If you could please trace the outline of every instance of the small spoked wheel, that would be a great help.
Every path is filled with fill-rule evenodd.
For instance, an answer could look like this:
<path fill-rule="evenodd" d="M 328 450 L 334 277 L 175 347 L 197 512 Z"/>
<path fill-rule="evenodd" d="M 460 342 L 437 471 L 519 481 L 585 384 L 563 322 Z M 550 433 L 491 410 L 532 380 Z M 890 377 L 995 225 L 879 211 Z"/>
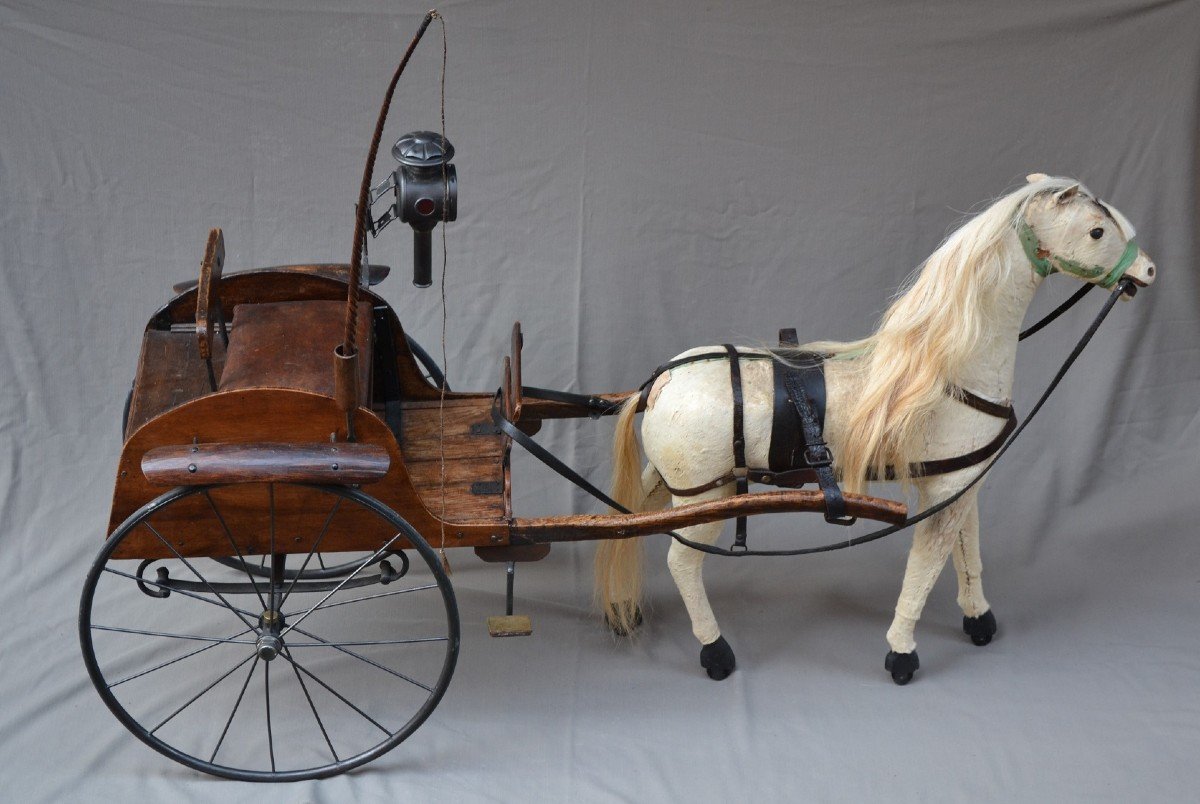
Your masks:
<path fill-rule="evenodd" d="M 83 588 L 79 620 L 81 646 L 89 675 L 110 711 L 139 739 L 171 759 L 203 772 L 244 781 L 291 781 L 336 775 L 379 757 L 409 737 L 437 706 L 451 679 L 459 648 L 459 621 L 454 594 L 436 553 L 404 519 L 370 496 L 354 488 L 273 484 L 252 487 L 202 486 L 173 489 L 138 510 L 109 537 L 92 566 Z M 337 545 L 336 533 L 363 533 L 387 533 L 373 552 L 323 554 L 321 544 Z M 295 506 L 300 494 L 310 510 L 314 500 L 321 504 L 320 516 L 304 516 Z M 196 554 L 202 545 L 222 545 L 212 556 Z M 337 572 L 321 572 L 318 557 Z"/>

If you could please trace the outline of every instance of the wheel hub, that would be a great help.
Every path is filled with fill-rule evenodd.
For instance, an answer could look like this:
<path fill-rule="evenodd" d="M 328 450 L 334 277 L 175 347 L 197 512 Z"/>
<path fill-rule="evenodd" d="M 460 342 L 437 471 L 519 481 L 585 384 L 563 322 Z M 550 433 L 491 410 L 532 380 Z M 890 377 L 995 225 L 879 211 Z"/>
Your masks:
<path fill-rule="evenodd" d="M 256 641 L 256 651 L 260 659 L 268 662 L 274 660 L 279 654 L 283 646 L 283 639 L 276 634 L 261 634 Z"/>

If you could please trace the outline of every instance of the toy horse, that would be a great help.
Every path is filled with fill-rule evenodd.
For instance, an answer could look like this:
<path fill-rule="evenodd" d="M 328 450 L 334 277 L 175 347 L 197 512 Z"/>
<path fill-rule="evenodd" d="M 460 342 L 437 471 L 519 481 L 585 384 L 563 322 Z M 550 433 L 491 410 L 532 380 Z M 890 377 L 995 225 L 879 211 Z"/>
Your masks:
<path fill-rule="evenodd" d="M 1134 229 L 1127 219 L 1074 180 L 1034 174 L 1023 187 L 1001 198 L 953 233 L 920 267 L 869 338 L 850 342 L 814 342 L 800 348 L 823 357 L 825 390 L 824 437 L 834 457 L 833 468 L 845 492 L 860 492 L 870 479 L 888 477 L 916 487 L 922 509 L 950 498 L 987 469 L 978 463 L 939 474 L 914 471 L 927 462 L 955 467 L 947 458 L 985 450 L 1012 421 L 1010 404 L 1019 329 L 1027 308 L 1045 276 L 1057 271 L 1108 288 L 1123 276 L 1144 287 L 1154 281 L 1155 266 L 1133 242 Z M 788 358 L 763 349 L 739 349 L 741 415 L 735 424 L 730 359 L 681 363 L 660 373 L 643 395 L 626 401 L 619 415 L 614 443 L 613 499 L 633 510 L 658 510 L 666 505 L 724 498 L 735 493 L 734 466 L 766 466 L 772 445 L 774 402 L 773 363 Z M 906 684 L 919 666 L 914 631 L 928 596 L 949 555 L 953 552 L 964 630 L 976 645 L 987 645 L 996 631 L 996 619 L 981 585 L 977 485 L 948 507 L 917 525 L 895 614 L 886 636 L 890 647 L 885 666 L 896 683 Z M 701 646 L 701 665 L 712 679 L 725 679 L 735 668 L 735 655 L 718 627 L 701 579 L 703 553 L 674 541 L 667 560 Z M 628 633 L 640 622 L 641 552 L 636 539 L 602 542 L 596 557 L 597 593 L 610 624 L 617 633 Z M 682 529 L 680 535 L 695 543 L 714 545 L 723 523 L 715 522 Z M 645 407 L 640 433 L 648 462 L 643 471 L 634 428 L 638 408 Z M 684 352 L 678 359 L 714 350 L 707 347 Z M 737 426 L 744 432 L 739 446 L 732 446 Z"/>

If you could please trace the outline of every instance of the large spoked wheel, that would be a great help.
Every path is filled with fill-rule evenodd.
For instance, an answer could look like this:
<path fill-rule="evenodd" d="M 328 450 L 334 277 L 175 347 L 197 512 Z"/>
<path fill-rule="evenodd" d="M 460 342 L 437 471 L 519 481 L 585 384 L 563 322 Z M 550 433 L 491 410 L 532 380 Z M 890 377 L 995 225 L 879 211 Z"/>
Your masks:
<path fill-rule="evenodd" d="M 291 781 L 336 775 L 383 755 L 411 735 L 437 706 L 451 679 L 459 648 L 459 620 L 454 594 L 435 552 L 405 520 L 370 496 L 353 488 L 277 485 L 264 486 L 260 533 L 233 533 L 222 513 L 222 486 L 177 488 L 139 509 L 110 536 L 92 566 L 83 588 L 79 620 L 80 640 L 87 670 L 106 705 L 135 736 L 167 757 L 206 773 L 247 781 Z M 335 579 L 312 580 L 302 571 L 316 560 L 323 537 L 340 522 L 361 526 L 365 516 L 392 535 L 374 551 L 348 562 L 346 553 L 329 556 L 330 563 L 355 564 Z M 309 536 L 311 551 L 287 555 L 281 546 L 293 538 L 276 515 L 277 494 L 301 488 L 327 504 Z M 188 513 L 211 509 L 212 536 L 224 539 L 234 562 L 187 556 L 170 530 L 183 505 Z M 137 543 L 152 544 L 163 559 L 124 558 Z M 287 572 L 289 559 L 301 572 Z"/>

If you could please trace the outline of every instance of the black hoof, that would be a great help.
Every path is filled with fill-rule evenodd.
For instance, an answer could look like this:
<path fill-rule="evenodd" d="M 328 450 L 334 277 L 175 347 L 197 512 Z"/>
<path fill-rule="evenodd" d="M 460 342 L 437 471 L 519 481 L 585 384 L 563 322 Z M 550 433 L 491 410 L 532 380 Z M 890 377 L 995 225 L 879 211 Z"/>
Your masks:
<path fill-rule="evenodd" d="M 919 659 L 916 651 L 909 653 L 898 653 L 890 650 L 885 659 L 885 670 L 890 673 L 894 682 L 898 685 L 905 685 L 912 680 L 914 673 L 919 667 Z"/>
<path fill-rule="evenodd" d="M 990 643 L 997 630 L 997 622 L 993 613 L 990 609 L 978 617 L 963 616 L 963 630 L 971 639 L 975 646 L 984 646 Z"/>
<path fill-rule="evenodd" d="M 736 662 L 734 653 L 724 637 L 718 637 L 717 641 L 702 646 L 700 662 L 710 678 L 718 681 L 726 678 L 735 670 Z"/>
<path fill-rule="evenodd" d="M 643 624 L 643 617 L 640 607 L 635 607 L 634 609 L 632 622 L 629 627 L 624 626 L 616 615 L 615 606 L 613 611 L 605 615 L 605 621 L 608 626 L 616 636 L 623 637 L 629 636 Z"/>

